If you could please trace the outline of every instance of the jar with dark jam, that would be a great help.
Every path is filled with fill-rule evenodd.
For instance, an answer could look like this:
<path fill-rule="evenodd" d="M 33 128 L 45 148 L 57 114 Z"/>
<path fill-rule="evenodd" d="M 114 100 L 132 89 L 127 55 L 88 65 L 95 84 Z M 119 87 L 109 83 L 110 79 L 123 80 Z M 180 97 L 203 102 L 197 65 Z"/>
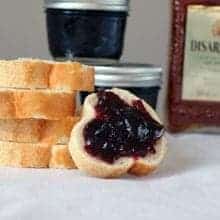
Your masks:
<path fill-rule="evenodd" d="M 86 0 L 45 0 L 47 28 L 49 47 L 52 56 L 57 60 L 81 60 L 90 61 L 94 59 L 97 60 L 116 60 L 120 59 L 122 53 L 124 41 L 124 35 L 126 27 L 126 23 L 128 12 L 128 0 L 92 0 L 94 1 Z"/>
<path fill-rule="evenodd" d="M 158 96 L 161 85 L 162 69 L 148 64 L 142 64 L 120 63 L 117 64 L 110 64 L 102 65 L 96 64 L 94 65 L 96 74 L 95 75 L 95 87 L 96 91 L 101 91 L 106 89 L 117 88 L 115 87 L 125 89 L 131 92 L 148 103 L 155 109 L 157 105 Z M 81 95 L 81 104 L 83 102 L 88 93 L 83 92 Z"/>

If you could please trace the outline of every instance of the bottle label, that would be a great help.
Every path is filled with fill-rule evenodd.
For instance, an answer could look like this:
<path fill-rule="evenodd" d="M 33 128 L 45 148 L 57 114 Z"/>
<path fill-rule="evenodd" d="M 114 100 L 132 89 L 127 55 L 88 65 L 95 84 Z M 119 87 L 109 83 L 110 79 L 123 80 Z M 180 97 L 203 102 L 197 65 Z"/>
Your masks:
<path fill-rule="evenodd" d="M 184 56 L 183 75 L 183 83 L 182 96 L 183 100 L 187 100 L 192 101 L 192 100 L 205 101 L 220 101 L 220 6 L 210 6 L 190 5 L 187 9 L 186 35 Z"/>

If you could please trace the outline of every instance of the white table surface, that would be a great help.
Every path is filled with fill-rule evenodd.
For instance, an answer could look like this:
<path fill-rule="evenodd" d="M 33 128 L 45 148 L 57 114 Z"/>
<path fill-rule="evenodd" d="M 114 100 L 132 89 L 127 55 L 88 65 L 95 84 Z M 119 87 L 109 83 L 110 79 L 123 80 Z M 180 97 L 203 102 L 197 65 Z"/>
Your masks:
<path fill-rule="evenodd" d="M 141 178 L 127 177 L 116 180 L 103 180 L 85 176 L 78 171 L 48 170 L 8 169 L 4 168 L 0 169 L 0 220 L 42 220 L 46 219 L 79 220 L 113 220 L 117 219 L 124 220 L 137 220 L 141 219 L 146 220 L 180 220 L 184 219 L 189 220 L 220 220 L 220 136 L 196 135 L 183 135 L 185 136 L 173 137 L 169 136 L 169 152 L 167 158 L 157 173 L 147 177 Z"/>

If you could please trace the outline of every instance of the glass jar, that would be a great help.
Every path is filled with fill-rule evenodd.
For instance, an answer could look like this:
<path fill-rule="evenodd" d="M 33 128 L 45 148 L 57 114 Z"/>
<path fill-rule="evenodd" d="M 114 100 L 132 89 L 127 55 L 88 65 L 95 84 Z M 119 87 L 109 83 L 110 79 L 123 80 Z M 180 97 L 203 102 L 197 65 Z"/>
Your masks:
<path fill-rule="evenodd" d="M 105 60 L 117 60 L 121 58 L 124 41 L 124 35 L 126 27 L 126 23 L 128 12 L 129 0 L 49 0 L 45 0 L 47 28 L 49 48 L 52 56 L 57 60 L 75 60 L 86 61 L 88 62 L 95 59 L 96 62 Z"/>
<path fill-rule="evenodd" d="M 126 89 L 147 102 L 155 109 L 157 105 L 158 96 L 161 85 L 162 69 L 153 65 L 144 64 L 120 63 L 116 64 L 94 65 L 96 74 L 95 75 L 95 85 L 96 91 L 105 90 L 103 89 L 119 88 Z M 81 93 L 81 104 L 83 102 L 88 93 Z"/>

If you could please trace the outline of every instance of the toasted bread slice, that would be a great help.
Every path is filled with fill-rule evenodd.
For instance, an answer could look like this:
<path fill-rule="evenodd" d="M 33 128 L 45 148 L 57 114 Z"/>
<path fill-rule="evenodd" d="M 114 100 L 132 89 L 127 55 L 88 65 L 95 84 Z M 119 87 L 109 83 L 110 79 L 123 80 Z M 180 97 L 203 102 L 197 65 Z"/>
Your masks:
<path fill-rule="evenodd" d="M 69 152 L 68 146 L 66 145 L 54 145 L 52 148 L 51 154 L 51 158 L 49 163 L 49 167 L 51 168 L 60 169 L 76 169 L 75 163 L 73 161 L 71 156 Z"/>
<path fill-rule="evenodd" d="M 21 143 L 35 143 L 42 142 L 46 139 L 54 135 L 55 133 L 57 142 L 55 144 L 67 144 L 69 141 L 70 134 L 73 127 L 78 120 L 79 122 L 79 117 L 68 117 L 63 119 L 53 121 L 49 120 L 37 119 L 6 119 L 0 120 L 0 141 L 9 141 Z"/>
<path fill-rule="evenodd" d="M 118 177 L 126 173 L 131 173 L 137 175 L 145 175 L 151 172 L 157 168 L 161 162 L 165 155 L 167 149 L 166 144 L 166 139 L 162 136 L 157 142 L 155 148 L 157 154 L 152 154 L 148 155 L 144 158 L 135 159 L 128 157 L 122 157 L 113 163 L 115 164 L 109 164 L 90 155 L 85 151 L 85 144 L 83 132 L 85 127 L 90 121 L 96 117 L 95 107 L 97 103 L 98 99 L 96 94 L 90 94 L 86 99 L 84 103 L 82 117 L 79 123 L 74 126 L 71 136 L 69 145 L 69 149 L 73 159 L 76 165 L 80 170 L 84 171 L 93 176 L 101 177 L 106 178 L 114 177 Z M 111 91 L 117 95 L 126 102 L 131 105 L 134 100 L 139 100 L 138 98 L 127 91 L 118 89 L 114 89 L 109 91 Z M 146 110 L 151 116 L 154 119 L 159 122 L 160 121 L 157 115 L 153 109 L 146 103 L 142 99 L 142 102 Z"/>
<path fill-rule="evenodd" d="M 17 60 L 8 60 L 10 61 L 2 60 L 0 62 L 0 87 L 3 88 L 33 89 L 48 89 L 57 90 L 65 92 L 80 91 L 92 91 L 94 88 L 94 68 L 75 62 L 55 62 L 42 60 L 28 59 L 19 59 Z"/>
<path fill-rule="evenodd" d="M 0 166 L 18 167 L 31 168 L 44 168 L 48 167 L 51 156 L 51 148 L 49 145 L 43 144 L 25 144 L 21 143 L 5 142 L 0 141 Z"/>
<path fill-rule="evenodd" d="M 73 162 L 69 153 L 67 145 L 58 145 L 50 146 L 46 144 L 41 143 L 35 144 L 26 143 L 4 142 L 0 141 L 0 167 L 6 167 L 29 168 L 56 168 L 71 169 L 76 168 L 74 162 Z"/>
<path fill-rule="evenodd" d="M 49 90 L 22 90 L 10 89 L 4 90 L 6 89 L 0 89 L 0 119 L 30 119 L 28 118 L 41 119 L 56 120 L 61 119 L 65 117 L 74 116 L 75 110 L 76 101 L 76 97 L 75 93 L 70 93 L 56 92 Z"/>

